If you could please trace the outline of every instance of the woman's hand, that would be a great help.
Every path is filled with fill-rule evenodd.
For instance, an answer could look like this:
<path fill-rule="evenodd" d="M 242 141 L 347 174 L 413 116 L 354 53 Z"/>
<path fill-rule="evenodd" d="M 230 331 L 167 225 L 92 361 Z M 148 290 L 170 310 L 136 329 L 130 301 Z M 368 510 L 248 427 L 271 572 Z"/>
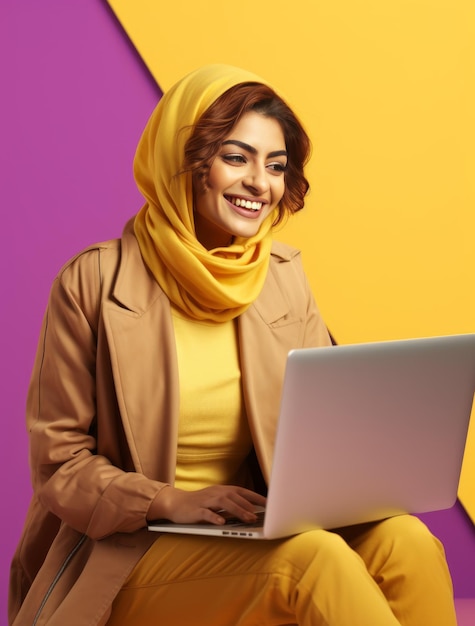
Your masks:
<path fill-rule="evenodd" d="M 151 505 L 147 516 L 148 520 L 161 519 L 166 519 L 176 523 L 210 523 L 221 525 L 225 523 L 226 519 L 231 516 L 248 523 L 256 522 L 255 506 L 265 506 L 266 501 L 265 497 L 250 490 L 237 486 L 217 485 L 194 491 L 186 491 L 170 486 L 164 487 L 157 495 Z"/>

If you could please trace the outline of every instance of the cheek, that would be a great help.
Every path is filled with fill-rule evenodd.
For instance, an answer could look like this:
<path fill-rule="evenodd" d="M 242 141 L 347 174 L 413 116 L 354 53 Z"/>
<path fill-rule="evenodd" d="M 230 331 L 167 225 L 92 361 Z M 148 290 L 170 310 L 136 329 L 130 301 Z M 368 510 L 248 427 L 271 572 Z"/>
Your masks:
<path fill-rule="evenodd" d="M 208 173 L 207 180 L 207 185 L 208 189 L 219 190 L 225 189 L 232 181 L 232 177 L 221 165 L 219 161 L 215 161 L 210 169 Z"/>

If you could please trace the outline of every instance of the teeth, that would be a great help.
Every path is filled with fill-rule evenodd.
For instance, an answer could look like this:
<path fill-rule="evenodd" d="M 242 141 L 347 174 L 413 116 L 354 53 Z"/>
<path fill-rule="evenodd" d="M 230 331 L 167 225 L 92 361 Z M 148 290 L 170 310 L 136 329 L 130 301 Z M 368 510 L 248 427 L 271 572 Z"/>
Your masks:
<path fill-rule="evenodd" d="M 230 201 L 238 207 L 242 207 L 247 209 L 256 211 L 260 209 L 262 206 L 262 202 L 259 202 L 246 200 L 239 198 L 230 198 Z"/>

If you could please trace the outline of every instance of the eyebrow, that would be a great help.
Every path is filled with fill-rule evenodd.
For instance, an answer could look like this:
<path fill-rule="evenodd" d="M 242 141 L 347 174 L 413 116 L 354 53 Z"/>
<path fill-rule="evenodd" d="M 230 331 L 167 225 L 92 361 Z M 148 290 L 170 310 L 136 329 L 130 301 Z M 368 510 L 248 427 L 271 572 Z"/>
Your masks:
<path fill-rule="evenodd" d="M 223 142 L 222 145 L 228 145 L 230 144 L 235 145 L 253 154 L 257 154 L 257 149 L 249 144 L 236 140 L 231 139 Z M 280 150 L 271 152 L 266 156 L 270 157 L 283 156 L 287 156 L 287 150 Z"/>

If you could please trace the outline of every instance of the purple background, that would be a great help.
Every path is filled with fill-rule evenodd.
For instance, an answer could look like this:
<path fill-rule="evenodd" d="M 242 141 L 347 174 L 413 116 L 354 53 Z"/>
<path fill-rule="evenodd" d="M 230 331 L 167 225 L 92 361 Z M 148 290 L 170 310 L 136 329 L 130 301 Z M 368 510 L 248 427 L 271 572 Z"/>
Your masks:
<path fill-rule="evenodd" d="M 0 441 L 2 519 L 0 537 L 0 626 L 6 626 L 6 596 L 9 562 L 20 533 L 30 494 L 24 411 L 25 397 L 41 321 L 50 285 L 57 271 L 68 258 L 90 243 L 120 235 L 123 224 L 142 205 L 132 177 L 132 159 L 139 136 L 161 92 L 104 0 L 82 0 L 76 3 L 62 0 L 0 0 L 0 56 L 2 67 L 0 192 L 2 225 L 1 260 L 3 292 L 0 353 L 3 434 Z M 425 521 L 445 543 L 457 597 L 475 597 L 475 527 L 458 503 L 452 510 L 424 516 Z"/>

